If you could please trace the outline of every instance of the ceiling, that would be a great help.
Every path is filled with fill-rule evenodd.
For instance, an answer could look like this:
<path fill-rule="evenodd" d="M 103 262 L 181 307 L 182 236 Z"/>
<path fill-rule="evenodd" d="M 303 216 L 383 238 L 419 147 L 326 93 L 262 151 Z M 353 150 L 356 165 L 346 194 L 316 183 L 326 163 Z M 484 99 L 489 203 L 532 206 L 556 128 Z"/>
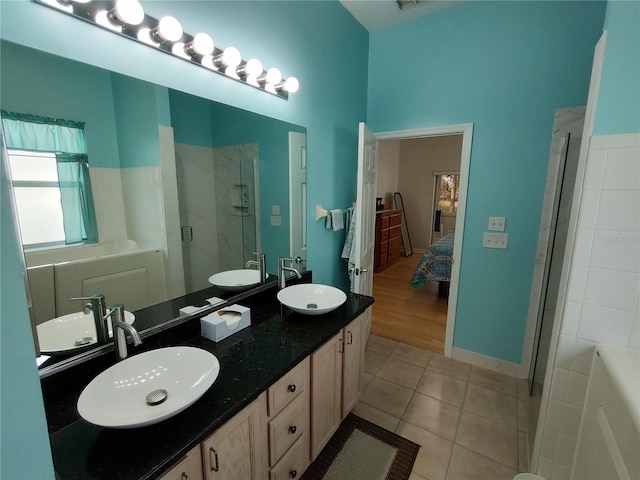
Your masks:
<path fill-rule="evenodd" d="M 370 33 L 379 30 L 416 18 L 430 14 L 461 4 L 465 0 L 418 0 L 416 4 L 405 5 L 401 10 L 395 0 L 339 0 L 342 4 Z"/>

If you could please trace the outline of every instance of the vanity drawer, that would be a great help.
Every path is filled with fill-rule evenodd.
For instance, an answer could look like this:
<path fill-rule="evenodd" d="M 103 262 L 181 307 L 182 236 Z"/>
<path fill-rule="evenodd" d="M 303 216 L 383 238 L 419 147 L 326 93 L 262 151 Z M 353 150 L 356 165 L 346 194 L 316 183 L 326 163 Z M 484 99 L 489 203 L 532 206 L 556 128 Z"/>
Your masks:
<path fill-rule="evenodd" d="M 282 459 L 270 470 L 269 480 L 288 480 L 299 479 L 309 465 L 308 440 L 306 435 L 302 435 Z"/>
<path fill-rule="evenodd" d="M 299 438 L 308 430 L 309 420 L 308 395 L 300 395 L 288 405 L 288 406 L 273 419 L 268 423 L 269 442 L 270 464 L 273 466 L 294 443 Z"/>
<path fill-rule="evenodd" d="M 293 369 L 286 374 L 268 389 L 268 414 L 270 417 L 274 416 L 284 407 L 308 388 L 309 374 L 309 358 L 307 358 Z"/>

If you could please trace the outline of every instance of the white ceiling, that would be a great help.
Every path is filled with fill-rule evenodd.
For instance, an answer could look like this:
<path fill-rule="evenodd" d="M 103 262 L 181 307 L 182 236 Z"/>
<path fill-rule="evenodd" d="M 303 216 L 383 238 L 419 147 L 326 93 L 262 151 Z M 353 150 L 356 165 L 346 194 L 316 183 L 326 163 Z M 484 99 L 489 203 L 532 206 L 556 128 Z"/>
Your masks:
<path fill-rule="evenodd" d="M 412 19 L 437 12 L 458 5 L 465 0 L 420 0 L 416 5 L 406 6 L 400 11 L 395 0 L 339 0 L 342 4 L 370 33 Z"/>

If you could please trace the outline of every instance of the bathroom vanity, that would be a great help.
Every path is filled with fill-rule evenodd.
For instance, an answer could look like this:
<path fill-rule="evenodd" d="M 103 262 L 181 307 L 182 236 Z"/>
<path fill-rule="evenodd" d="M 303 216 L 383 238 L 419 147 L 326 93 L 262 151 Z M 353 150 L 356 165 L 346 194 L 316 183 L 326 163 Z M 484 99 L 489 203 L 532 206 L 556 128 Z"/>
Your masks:
<path fill-rule="evenodd" d="M 211 388 L 193 405 L 177 415 L 157 424 L 135 429 L 114 429 L 95 426 L 80 418 L 76 409 L 77 399 L 85 385 L 96 375 L 115 361 L 113 353 L 104 355 L 42 379 L 55 470 L 60 480 L 101 479 L 138 480 L 143 479 L 184 480 L 228 478 L 264 479 L 298 478 L 321 449 L 356 402 L 363 383 L 364 349 L 370 326 L 370 307 L 374 298 L 348 293 L 347 302 L 332 312 L 317 316 L 305 316 L 282 307 L 276 299 L 277 287 L 273 285 L 239 302 L 252 309 L 252 325 L 216 344 L 200 336 L 200 320 L 196 317 L 146 338 L 140 347 L 131 348 L 131 354 L 170 345 L 190 345 L 212 352 L 221 363 L 220 374 Z M 311 282 L 310 272 L 303 276 L 303 281 Z"/>

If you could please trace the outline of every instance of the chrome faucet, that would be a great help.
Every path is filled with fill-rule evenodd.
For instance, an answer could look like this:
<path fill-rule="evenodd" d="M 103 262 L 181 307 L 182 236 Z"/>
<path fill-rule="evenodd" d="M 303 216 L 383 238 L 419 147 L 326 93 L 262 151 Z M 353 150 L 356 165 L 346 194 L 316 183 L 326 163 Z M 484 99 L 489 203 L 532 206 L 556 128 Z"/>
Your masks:
<path fill-rule="evenodd" d="M 92 311 L 96 330 L 96 337 L 98 345 L 106 344 L 109 340 L 109 335 L 106 320 L 106 306 L 105 295 L 97 294 L 89 297 L 77 297 L 69 299 L 74 301 L 79 300 L 89 300 L 90 302 L 84 305 L 83 312 L 87 314 Z"/>
<path fill-rule="evenodd" d="M 136 329 L 124 320 L 124 306 L 121 304 L 117 304 L 109 306 L 110 312 L 104 317 L 106 321 L 110 316 L 113 329 L 113 338 L 117 360 L 122 360 L 128 357 L 126 331 L 132 337 L 134 345 L 140 345 L 142 341 Z"/>
<path fill-rule="evenodd" d="M 254 252 L 258 260 L 251 260 L 247 261 L 245 267 L 248 268 L 251 266 L 256 266 L 260 273 L 260 283 L 265 285 L 266 281 L 266 257 L 264 253 Z"/>
<path fill-rule="evenodd" d="M 278 272 L 278 288 L 282 289 L 286 287 L 286 272 L 288 271 L 294 273 L 299 280 L 302 276 L 297 269 L 291 266 L 285 266 L 285 262 L 293 262 L 293 259 L 291 258 L 280 257 L 278 265 L 279 265 Z"/>

